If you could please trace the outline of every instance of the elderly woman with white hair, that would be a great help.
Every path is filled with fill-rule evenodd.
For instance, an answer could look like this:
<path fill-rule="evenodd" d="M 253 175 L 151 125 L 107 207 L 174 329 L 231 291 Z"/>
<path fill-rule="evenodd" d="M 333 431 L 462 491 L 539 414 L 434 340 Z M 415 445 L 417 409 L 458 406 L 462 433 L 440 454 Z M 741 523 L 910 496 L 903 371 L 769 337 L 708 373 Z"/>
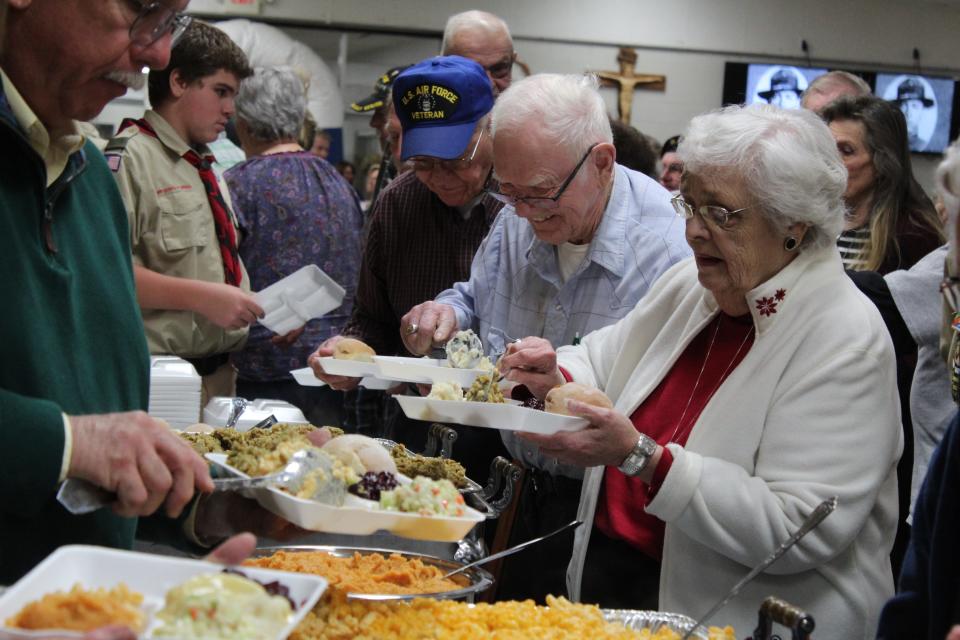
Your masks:
<path fill-rule="evenodd" d="M 236 102 L 238 136 L 248 159 L 225 173 L 242 231 L 239 252 L 248 270 L 253 291 L 261 289 L 307 265 L 315 264 L 348 291 L 341 306 L 322 318 L 309 321 L 303 330 L 280 338 L 261 325 L 252 325 L 246 347 L 231 358 L 238 371 L 238 395 L 248 398 L 271 398 L 285 400 L 301 408 L 313 424 L 342 424 L 343 397 L 338 391 L 302 387 L 293 380 L 289 371 L 304 367 L 314 345 L 338 333 L 350 316 L 361 259 L 362 216 L 357 194 L 329 162 L 303 149 L 297 141 L 306 112 L 306 96 L 302 80 L 291 68 L 260 68 L 242 83 Z"/>
<path fill-rule="evenodd" d="M 826 637 L 873 638 L 881 605 L 894 589 L 889 559 L 897 512 L 895 465 L 902 449 L 892 344 L 878 312 L 845 275 L 834 241 L 842 225 L 846 174 L 828 128 L 811 112 L 735 106 L 694 118 L 678 150 L 686 167 L 674 208 L 686 222 L 686 238 L 695 255 L 664 274 L 629 315 L 616 324 L 587 335 L 580 345 L 553 349 L 541 339 L 526 338 L 503 359 L 509 376 L 541 396 L 568 379 L 603 390 L 615 404 L 611 410 L 568 399 L 566 409 L 591 421 L 587 429 L 548 436 L 524 434 L 547 455 L 587 468 L 578 518 L 593 524 L 578 531 L 567 579 L 570 597 L 591 600 L 582 572 L 612 575 L 630 568 L 610 557 L 606 568 L 591 566 L 592 536 L 623 541 L 627 546 L 662 549 L 659 608 L 698 617 L 794 532 L 820 503 L 836 495 L 840 505 L 825 521 L 752 582 L 714 618 L 745 635 L 754 628 L 759 602 L 772 593 L 812 612 Z"/>

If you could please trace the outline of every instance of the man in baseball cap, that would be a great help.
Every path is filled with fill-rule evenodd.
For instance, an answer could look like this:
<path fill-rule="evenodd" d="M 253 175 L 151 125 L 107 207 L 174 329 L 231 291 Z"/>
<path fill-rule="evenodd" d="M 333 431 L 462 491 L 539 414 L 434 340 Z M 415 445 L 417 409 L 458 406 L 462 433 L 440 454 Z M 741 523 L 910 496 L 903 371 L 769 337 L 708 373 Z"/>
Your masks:
<path fill-rule="evenodd" d="M 469 278 L 471 262 L 503 204 L 483 191 L 493 171 L 493 145 L 488 128 L 490 111 L 494 103 L 493 86 L 483 67 L 475 61 L 457 56 L 431 58 L 404 71 L 395 79 L 392 89 L 394 110 L 402 129 L 402 156 L 414 169 L 398 176 L 374 201 L 351 319 L 343 329 L 343 335 L 358 338 L 373 348 L 379 355 L 411 355 L 402 341 L 401 331 L 408 336 L 417 332 L 419 327 L 401 323 L 402 312 Z M 508 454 L 497 431 L 458 426 L 458 447 L 469 476 L 485 477 L 492 457 Z M 427 425 L 406 419 L 394 398 L 388 400 L 388 411 L 393 414 L 388 431 L 411 450 L 423 450 Z M 320 358 L 332 355 L 334 346 L 343 336 L 334 336 L 321 345 L 308 361 L 317 376 L 339 391 L 356 387 L 361 380 L 325 373 Z"/>
<path fill-rule="evenodd" d="M 478 123 L 491 110 L 493 103 L 491 84 L 483 68 L 475 61 L 459 56 L 442 56 L 426 60 L 407 69 L 396 78 L 393 95 L 394 107 L 403 128 L 402 158 L 406 160 L 423 156 L 445 160 L 453 160 L 463 155 L 474 135 Z"/>
<path fill-rule="evenodd" d="M 350 105 L 350 107 L 354 112 L 361 113 L 368 113 L 379 109 L 384 106 L 386 100 L 389 94 L 390 87 L 397 76 L 410 65 L 402 65 L 404 66 L 393 67 L 380 76 L 375 83 L 373 93 L 369 96 Z"/>

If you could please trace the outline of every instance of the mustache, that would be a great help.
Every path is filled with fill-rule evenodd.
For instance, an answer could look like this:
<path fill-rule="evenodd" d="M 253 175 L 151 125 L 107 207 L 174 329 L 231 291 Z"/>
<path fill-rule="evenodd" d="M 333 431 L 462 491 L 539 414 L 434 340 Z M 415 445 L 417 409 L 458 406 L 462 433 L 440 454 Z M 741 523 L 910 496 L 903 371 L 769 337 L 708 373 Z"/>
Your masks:
<path fill-rule="evenodd" d="M 145 87 L 146 81 L 144 74 L 140 72 L 124 71 L 115 70 L 107 73 L 104 77 L 109 80 L 123 85 L 129 88 L 137 91 L 141 90 Z"/>

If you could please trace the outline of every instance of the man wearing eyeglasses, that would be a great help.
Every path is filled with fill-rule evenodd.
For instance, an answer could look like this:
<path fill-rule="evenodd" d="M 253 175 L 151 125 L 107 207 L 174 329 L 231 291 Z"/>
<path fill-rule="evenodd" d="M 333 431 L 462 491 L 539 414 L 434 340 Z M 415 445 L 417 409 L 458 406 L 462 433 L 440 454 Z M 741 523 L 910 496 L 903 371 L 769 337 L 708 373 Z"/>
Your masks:
<path fill-rule="evenodd" d="M 136 522 L 131 516 L 152 513 L 162 506 L 169 515 L 178 515 L 197 489 L 213 489 L 205 463 L 164 425 L 142 413 L 147 408 L 149 360 L 134 289 L 126 216 L 110 172 L 99 151 L 78 132 L 75 121 L 92 119 L 110 100 L 143 85 L 142 67 L 165 68 L 172 41 L 187 19 L 179 14 L 187 0 L 149 3 L 107 0 L 10 0 L 5 49 L 0 58 L 3 73 L 0 88 L 0 209 L 4 214 L 4 232 L 0 234 L 1 294 L 5 303 L 4 363 L 0 370 L 0 566 L 0 584 L 10 584 L 57 546 L 70 542 L 130 547 Z M 64 478 L 84 479 L 119 494 L 115 507 L 73 517 L 54 498 Z"/>
<path fill-rule="evenodd" d="M 250 295 L 250 282 L 238 253 L 238 230 L 228 191 L 212 170 L 213 156 L 206 145 L 217 138 L 234 112 L 234 99 L 242 79 L 252 74 L 244 53 L 223 31 L 199 21 L 193 22 L 173 49 L 168 67 L 150 72 L 148 82 L 149 96 L 153 107 L 140 120 L 123 122 L 120 133 L 107 144 L 105 154 L 118 182 L 130 222 L 136 286 L 150 353 L 175 355 L 189 360 L 203 377 L 203 403 L 212 396 L 234 396 L 236 375 L 228 356 L 245 343 L 248 326 L 264 313 Z"/>
<path fill-rule="evenodd" d="M 512 71 L 516 56 L 508 26 L 502 19 L 488 12 L 476 10 L 471 10 L 450 16 L 445 27 L 441 51 L 442 56 L 456 55 L 472 59 L 482 66 L 492 84 L 495 97 L 507 89 L 512 82 Z"/>
<path fill-rule="evenodd" d="M 400 337 L 400 316 L 413 305 L 468 277 L 471 260 L 502 205 L 483 191 L 493 169 L 492 141 L 487 129 L 493 101 L 492 87 L 482 67 L 476 62 L 458 56 L 435 57 L 412 66 L 399 75 L 393 83 L 394 108 L 403 130 L 402 160 L 410 162 L 414 170 L 401 175 L 382 192 L 373 209 L 352 316 L 343 333 L 363 340 L 380 355 L 408 354 Z M 346 390 L 357 386 L 360 379 L 326 375 L 316 357 L 332 355 L 336 336 L 324 342 L 310 360 L 316 374 L 334 388 Z M 426 431 L 420 424 L 408 434 L 394 434 L 415 450 L 421 450 Z M 478 456 L 476 461 L 461 459 L 470 473 L 486 475 L 490 459 Z M 460 449 L 473 452 L 460 441 Z"/>
<path fill-rule="evenodd" d="M 671 208 L 669 193 L 647 176 L 617 165 L 607 111 L 592 77 L 540 74 L 521 80 L 499 97 L 492 114 L 495 177 L 500 186 L 489 194 L 507 205 L 475 256 L 469 277 L 428 302 L 413 307 L 402 319 L 403 326 L 418 329 L 403 336 L 409 351 L 420 355 L 445 342 L 459 329 L 475 329 L 489 354 L 504 353 L 507 377 L 513 341 L 531 336 L 548 339 L 555 346 L 572 344 L 585 334 L 613 323 L 628 313 L 662 273 L 691 253 L 684 239 L 684 225 Z M 509 431 L 502 431 L 503 440 L 516 458 L 523 461 L 534 480 L 525 486 L 517 536 L 535 537 L 574 518 L 582 471 L 542 457 L 536 447 L 525 444 Z M 507 569 L 507 597 L 540 597 L 563 590 L 564 561 L 533 571 Z"/>

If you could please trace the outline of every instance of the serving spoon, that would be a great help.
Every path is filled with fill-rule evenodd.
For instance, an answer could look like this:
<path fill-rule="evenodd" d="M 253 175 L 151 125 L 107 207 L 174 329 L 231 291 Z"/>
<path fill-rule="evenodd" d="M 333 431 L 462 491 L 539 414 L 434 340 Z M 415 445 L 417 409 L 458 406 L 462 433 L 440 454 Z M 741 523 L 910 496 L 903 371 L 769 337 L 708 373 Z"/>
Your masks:
<path fill-rule="evenodd" d="M 688 630 L 681 640 L 688 640 L 694 632 L 738 594 L 743 587 L 761 573 L 793 546 L 804 536 L 819 525 L 827 516 L 835 510 L 838 502 L 837 496 L 833 496 L 819 504 L 802 523 L 795 533 L 787 539 L 742 579 L 731 588 L 729 592 L 706 613 L 698 619 L 694 625 Z"/>
<path fill-rule="evenodd" d="M 578 520 L 574 520 L 551 532 L 536 538 L 532 539 L 476 561 L 469 563 L 447 573 L 442 576 L 444 579 L 472 568 L 518 552 L 530 546 L 569 530 L 580 526 L 583 522 Z"/>
<path fill-rule="evenodd" d="M 260 488 L 274 488 L 283 489 L 294 495 L 301 491 L 308 476 L 313 472 L 320 470 L 329 478 L 333 478 L 333 459 L 327 454 L 316 449 L 302 449 L 295 452 L 285 466 L 281 470 L 265 476 L 245 478 L 214 479 L 214 491 L 233 491 Z M 334 482 L 318 482 L 309 499 L 340 507 L 345 502 L 347 491 L 345 483 L 333 481 Z"/>

